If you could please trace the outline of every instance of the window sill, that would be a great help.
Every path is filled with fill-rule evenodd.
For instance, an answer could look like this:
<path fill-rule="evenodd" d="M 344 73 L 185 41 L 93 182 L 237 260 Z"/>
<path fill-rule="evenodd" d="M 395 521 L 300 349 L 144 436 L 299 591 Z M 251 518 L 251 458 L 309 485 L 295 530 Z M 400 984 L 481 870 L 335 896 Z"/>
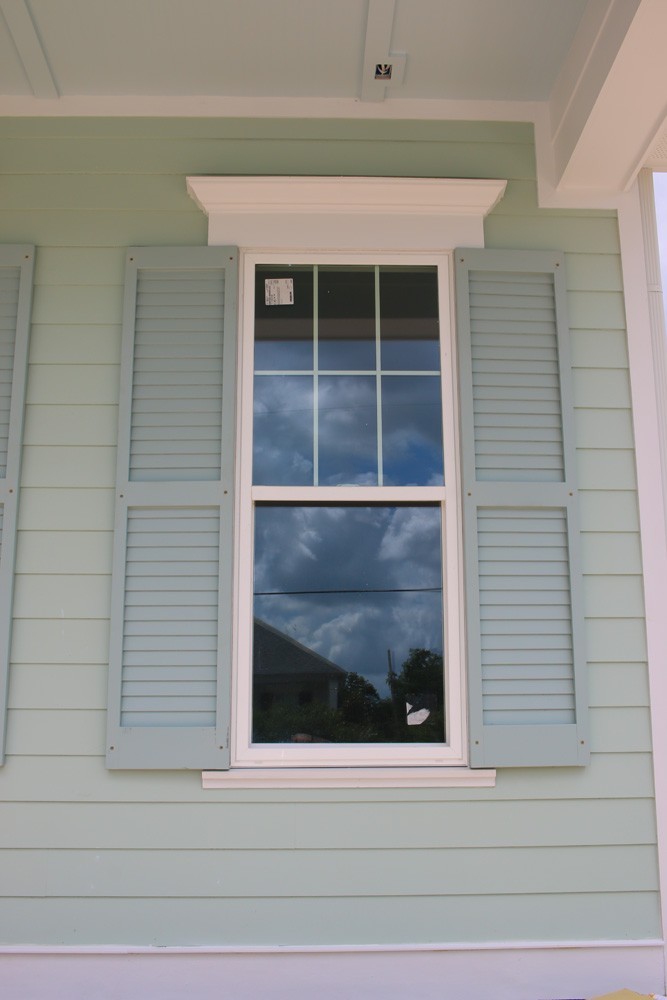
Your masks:
<path fill-rule="evenodd" d="M 340 788 L 414 788 L 495 787 L 496 769 L 473 769 L 461 767 L 321 768 L 238 768 L 225 771 L 202 771 L 202 788 L 209 789 L 245 788 L 249 789 Z"/>

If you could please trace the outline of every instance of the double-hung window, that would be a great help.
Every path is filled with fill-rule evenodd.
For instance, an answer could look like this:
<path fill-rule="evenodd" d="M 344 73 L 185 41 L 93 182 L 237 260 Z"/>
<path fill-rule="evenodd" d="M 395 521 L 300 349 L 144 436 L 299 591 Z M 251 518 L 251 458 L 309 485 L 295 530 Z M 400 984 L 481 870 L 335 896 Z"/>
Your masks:
<path fill-rule="evenodd" d="M 249 254 L 245 257 L 240 518 L 238 537 L 239 619 L 233 752 L 236 765 L 316 765 L 462 762 L 459 495 L 457 483 L 457 400 L 451 335 L 449 258 L 443 256 Z"/>

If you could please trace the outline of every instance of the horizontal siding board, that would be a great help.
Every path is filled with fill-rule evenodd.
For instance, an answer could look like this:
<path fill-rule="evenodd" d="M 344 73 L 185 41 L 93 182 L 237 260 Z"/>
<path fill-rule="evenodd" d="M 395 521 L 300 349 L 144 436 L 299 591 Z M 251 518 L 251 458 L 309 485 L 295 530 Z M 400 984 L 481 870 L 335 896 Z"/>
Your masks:
<path fill-rule="evenodd" d="M 617 408 L 628 409 L 631 405 L 631 398 L 628 373 L 624 370 L 614 369 L 599 369 L 586 368 L 573 370 L 574 405 L 578 407 Z"/>
<path fill-rule="evenodd" d="M 118 403 L 118 388 L 119 370 L 117 366 L 88 364 L 66 365 L 39 365 L 31 364 L 27 398 L 28 404 L 37 403 L 59 405 L 75 404 L 86 405 L 114 405 Z"/>
<path fill-rule="evenodd" d="M 73 364 L 87 365 L 94 364 L 118 365 L 120 356 L 121 328 L 103 317 L 100 322 L 77 325 L 44 323 L 33 325 L 31 333 L 31 363 L 36 364 L 66 365 Z"/>
<path fill-rule="evenodd" d="M 634 448 L 634 437 L 631 410 L 627 408 L 605 408 L 597 410 L 589 407 L 577 407 L 575 411 L 575 432 L 577 446 L 584 448 Z"/>
<path fill-rule="evenodd" d="M 597 752 L 612 753 L 642 753 L 651 751 L 650 713 L 647 707 L 625 707 L 619 708 L 591 708 L 591 744 Z"/>
<path fill-rule="evenodd" d="M 404 897 L 393 900 L 390 906 L 384 898 L 264 900 L 260 907 L 255 899 L 148 899 L 132 901 L 88 898 L 83 905 L 81 900 L 27 900 L 12 902 L 11 940 L 36 942 L 60 940 L 63 927 L 71 928 L 78 944 L 127 944 L 128 939 L 139 944 L 167 945 L 238 944 L 275 944 L 276 928 L 281 928 L 281 943 L 301 945 L 328 943 L 347 945 L 351 942 L 404 943 L 406 926 L 413 940 L 432 941 L 437 927 L 437 941 L 460 942 L 506 940 L 510 926 L 513 940 L 588 940 L 589 927 L 597 927 L 603 940 L 626 939 L 629 927 L 638 939 L 660 937 L 659 901 L 655 892 L 570 894 L 555 896 Z"/>
<path fill-rule="evenodd" d="M 580 511 L 583 530 L 592 532 L 639 531 L 639 518 L 636 492 L 632 490 L 618 490 L 614 491 L 606 490 L 583 490 L 580 494 Z"/>
<path fill-rule="evenodd" d="M 284 137 L 222 140 L 202 137 L 183 144 L 169 139 L 105 137 L 91 139 L 71 137 L 53 138 L 28 138 L 3 143 L 3 173 L 10 175 L 40 174 L 47 156 L 51 173 L 98 174 L 107 175 L 132 173 L 152 176 L 170 174 L 217 174 L 223 162 L 225 172 L 231 174 L 259 173 L 269 163 L 271 172 L 277 174 L 345 175 L 351 173 L 350 166 L 354 162 L 354 173 L 361 175 L 500 177 L 532 180 L 536 175 L 533 149 L 523 143 L 476 143 L 472 148 L 463 143 L 423 142 L 417 141 L 408 143 L 386 140 L 343 142 L 326 137 L 316 141 L 296 138 L 286 141 Z"/>
<path fill-rule="evenodd" d="M 117 408 L 112 404 L 101 405 L 91 404 L 70 405 L 66 404 L 31 404 L 26 409 L 24 441 L 26 445 L 55 445 L 115 447 L 116 442 Z"/>
<path fill-rule="evenodd" d="M 20 573 L 16 576 L 13 614 L 15 618 L 36 619 L 104 619 L 108 617 L 110 596 L 110 575 L 70 574 L 28 575 Z"/>
<path fill-rule="evenodd" d="M 27 487 L 62 488 L 92 488 L 115 487 L 115 448 L 51 446 L 28 446 L 24 448 L 23 471 L 23 485 Z"/>
<path fill-rule="evenodd" d="M 76 284 L 74 285 L 38 285 L 35 289 L 33 314 L 35 323 L 86 325 L 99 323 L 120 324 L 122 313 L 122 286 L 114 286 L 109 284 L 93 285 Z"/>
<path fill-rule="evenodd" d="M 114 492 L 112 488 L 68 488 L 64 487 L 50 488 L 24 488 L 22 492 L 19 528 L 25 530 L 54 530 L 109 531 L 113 530 L 113 516 Z"/>
<path fill-rule="evenodd" d="M 110 568 L 113 537 L 111 531 L 100 532 L 52 531 L 45 530 L 31 531 L 19 531 L 17 555 L 17 565 L 20 573 L 53 574 L 79 574 L 108 572 Z"/>
<path fill-rule="evenodd" d="M 97 758 L 101 768 L 105 749 L 104 732 L 105 711 L 62 709 L 58 710 L 18 709 L 8 711 L 7 755 L 9 759 L 15 755 L 29 755 L 39 759 L 48 756 L 52 753 L 65 759 L 87 756 Z"/>
<path fill-rule="evenodd" d="M 178 244 L 202 246 L 207 242 L 206 222 L 202 213 L 168 212 L 90 212 L 71 210 L 33 211 L 26 212 L 8 211 L 0 213 L 0 227 L 8 240 L 16 241 L 20 234 L 29 234 L 28 238 L 38 244 L 46 243 L 74 247 L 116 247 L 125 249 L 129 245 L 143 243 L 157 246 Z"/>
<path fill-rule="evenodd" d="M 605 449 L 579 449 L 577 455 L 577 464 L 581 489 L 600 490 L 634 490 L 636 486 L 636 473 L 634 452 L 629 449 L 615 449 L 610 447 Z"/>
<path fill-rule="evenodd" d="M 574 367 L 589 368 L 603 364 L 605 368 L 628 368 L 627 344 L 624 329 L 581 329 L 573 330 L 571 339 L 572 359 Z"/>
<path fill-rule="evenodd" d="M 588 291 L 569 291 L 568 296 L 568 305 L 571 329 L 586 328 L 608 330 L 625 331 L 626 323 L 624 301 L 621 291 L 594 292 Z M 597 363 L 604 359 L 602 355 Z"/>
<path fill-rule="evenodd" d="M 520 122 L 485 122 L 450 120 L 434 122 L 421 120 L 407 121 L 311 119 L 239 118 L 212 117 L 169 119 L 75 117 L 63 119 L 55 117 L 40 120 L 16 117 L 0 119 L 0 134 L 7 139 L 53 138 L 84 139 L 165 139 L 173 145 L 188 146 L 195 140 L 245 139 L 252 140 L 262 137 L 280 139 L 329 139 L 349 142 L 390 140 L 411 142 L 430 141 L 440 144 L 465 143 L 472 146 L 471 153 L 477 143 L 521 144 L 532 148 L 534 140 L 532 124 Z"/>
<path fill-rule="evenodd" d="M 592 706 L 608 708 L 641 707 L 645 708 L 649 706 L 648 672 L 646 663 L 610 662 L 590 663 L 588 669 L 590 698 Z"/>
<path fill-rule="evenodd" d="M 13 630 L 12 649 L 12 662 L 17 663 L 108 663 L 108 650 L 109 628 L 107 620 L 73 619 L 47 620 L 41 619 L 18 619 Z"/>
<path fill-rule="evenodd" d="M 109 851 L 100 857 L 95 851 L 17 851 L 0 860 L 0 879 L 8 895 L 63 897 L 186 897 L 311 898 L 315 897 L 472 896 L 480 885 L 488 895 L 504 895 L 591 892 L 655 891 L 657 886 L 657 859 L 653 846 L 641 846 L 629 848 L 528 849 L 519 858 L 513 850 L 435 850 L 421 853 L 406 867 L 402 852 L 385 850 L 310 851 L 297 854 L 292 851 L 208 851 L 186 852 Z"/>
<path fill-rule="evenodd" d="M 485 221 L 486 247 L 547 250 L 557 247 L 567 253 L 615 253 L 619 252 L 618 230 L 616 220 L 602 216 L 585 218 L 574 216 L 564 217 L 560 215 L 546 218 L 541 212 L 533 217 L 527 216 L 507 218 L 500 215 L 489 215 Z"/>
<path fill-rule="evenodd" d="M 642 618 L 599 618 L 588 620 L 586 628 L 587 645 L 589 661 L 626 661 L 633 662 L 646 660 L 647 654 L 644 622 Z"/>
<path fill-rule="evenodd" d="M 622 533 L 596 532 L 582 535 L 582 566 L 584 574 L 603 575 L 625 575 L 636 576 L 641 574 L 641 548 L 638 534 L 631 532 Z"/>
<path fill-rule="evenodd" d="M 406 849 L 579 846 L 655 844 L 655 826 L 652 801 L 632 799 L 631 809 L 626 800 L 518 801 L 481 802 L 477 801 L 422 802 L 417 809 L 412 803 L 358 802 L 345 806 L 343 822 L 340 802 L 289 802 L 250 805 L 245 809 L 220 809 L 213 798 L 207 804 L 127 803 L 7 804 L 5 821 L 0 830 L 0 846 L 10 848 L 51 848 L 183 850 L 263 849 L 267 850 Z M 83 716 L 96 713 L 70 713 Z"/>
<path fill-rule="evenodd" d="M 42 245 L 35 266 L 35 285 L 79 285 L 106 285 L 122 286 L 124 271 L 124 251 L 117 248 L 90 247 L 80 248 L 66 248 L 57 245 L 49 246 Z"/>
<path fill-rule="evenodd" d="M 629 617 L 643 618 L 644 608 L 643 586 L 641 576 L 588 575 L 584 579 L 583 588 L 585 613 L 589 617 L 603 618 L 614 615 L 621 619 Z"/>
<path fill-rule="evenodd" d="M 68 711 L 86 709 L 102 711 L 106 708 L 106 666 L 99 664 L 68 664 L 59 666 L 54 664 L 22 664 L 13 669 L 9 703 L 10 709 L 33 710 L 39 709 L 52 711 L 58 709 Z"/>
<path fill-rule="evenodd" d="M 337 803 L 341 812 L 354 803 L 394 802 L 418 808 L 420 802 L 503 802 L 521 800 L 533 801 L 628 799 L 633 809 L 635 800 L 653 798 L 653 773 L 650 753 L 593 753 L 588 768 L 551 768 L 543 770 L 537 783 L 533 769 L 499 769 L 495 788 L 315 789 L 250 789 L 236 788 L 218 792 L 203 789 L 200 776 L 190 772 L 108 772 L 100 759 L 93 756 L 59 756 L 54 752 L 44 756 L 25 755 L 14 756 L 3 776 L 4 797 L 7 802 L 47 801 L 65 803 L 71 802 L 182 803 L 220 804 L 247 817 L 258 806 L 269 807 L 262 822 L 272 823 L 270 808 L 274 803 Z M 104 665 L 32 665 L 21 670 L 52 670 L 62 678 L 65 691 L 74 687 L 78 670 L 105 672 Z M 591 666 L 591 673 L 619 665 L 600 665 Z M 642 665 L 627 665 L 626 670 L 642 669 Z"/>
<path fill-rule="evenodd" d="M 620 256 L 607 253 L 567 253 L 566 260 L 568 287 L 570 291 L 599 291 L 622 292 L 623 285 Z"/>

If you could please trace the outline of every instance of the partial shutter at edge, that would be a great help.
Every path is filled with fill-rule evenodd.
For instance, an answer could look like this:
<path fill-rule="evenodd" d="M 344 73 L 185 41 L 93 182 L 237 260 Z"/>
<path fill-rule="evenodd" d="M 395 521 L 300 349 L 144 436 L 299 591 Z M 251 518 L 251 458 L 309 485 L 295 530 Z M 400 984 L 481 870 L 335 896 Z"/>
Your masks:
<path fill-rule="evenodd" d="M 473 767 L 583 765 L 589 760 L 586 687 L 570 359 L 563 255 L 557 252 L 456 250 L 456 284 L 460 378 L 469 706 L 470 762 Z"/>
<path fill-rule="evenodd" d="M 0 634 L 2 638 L 0 645 L 0 763 L 4 763 L 4 756 L 12 624 L 13 585 L 15 566 L 17 520 L 22 438 L 35 251 L 33 246 L 0 246 Z"/>
<path fill-rule="evenodd" d="M 230 764 L 229 736 L 232 640 L 231 634 L 238 254 L 236 248 L 215 247 L 133 248 L 127 255 L 123 325 L 108 700 L 107 767 L 134 769 L 226 769 Z"/>

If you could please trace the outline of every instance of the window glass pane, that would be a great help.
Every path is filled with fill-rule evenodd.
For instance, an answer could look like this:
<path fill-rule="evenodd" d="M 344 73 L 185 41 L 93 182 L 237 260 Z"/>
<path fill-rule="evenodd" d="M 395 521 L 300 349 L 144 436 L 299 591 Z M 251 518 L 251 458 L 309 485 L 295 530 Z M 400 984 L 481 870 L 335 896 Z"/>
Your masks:
<path fill-rule="evenodd" d="M 311 375 L 277 376 L 255 376 L 254 401 L 253 481 L 256 485 L 313 485 L 313 379 Z"/>
<path fill-rule="evenodd" d="M 420 268 L 404 268 L 380 267 L 381 356 L 383 370 L 436 371 L 440 368 L 437 278 L 436 267 Z"/>
<path fill-rule="evenodd" d="M 383 485 L 443 485 L 443 476 L 442 422 L 440 376 L 396 376 L 382 377 L 383 475 Z"/>
<path fill-rule="evenodd" d="M 361 484 L 366 485 L 376 485 L 378 481 L 377 454 L 377 398 L 375 377 L 359 376 L 319 376 L 318 381 L 319 462 L 319 485 Z"/>
<path fill-rule="evenodd" d="M 440 507 L 431 505 L 337 506 L 259 505 L 255 512 L 253 707 L 254 742 L 399 742 L 436 743 L 444 741 L 441 527 Z"/>
<path fill-rule="evenodd" d="M 255 370 L 313 370 L 313 267 L 258 267 L 256 273 L 255 296 Z M 274 303 L 288 297 L 287 292 L 291 288 L 293 299 L 291 304 L 267 304 L 267 281 L 270 282 L 269 294 L 270 302 Z M 292 284 L 275 285 L 275 281 Z"/>
<path fill-rule="evenodd" d="M 376 370 L 375 324 L 375 274 L 373 268 L 320 268 L 318 272 L 318 369 L 323 370 Z"/>

